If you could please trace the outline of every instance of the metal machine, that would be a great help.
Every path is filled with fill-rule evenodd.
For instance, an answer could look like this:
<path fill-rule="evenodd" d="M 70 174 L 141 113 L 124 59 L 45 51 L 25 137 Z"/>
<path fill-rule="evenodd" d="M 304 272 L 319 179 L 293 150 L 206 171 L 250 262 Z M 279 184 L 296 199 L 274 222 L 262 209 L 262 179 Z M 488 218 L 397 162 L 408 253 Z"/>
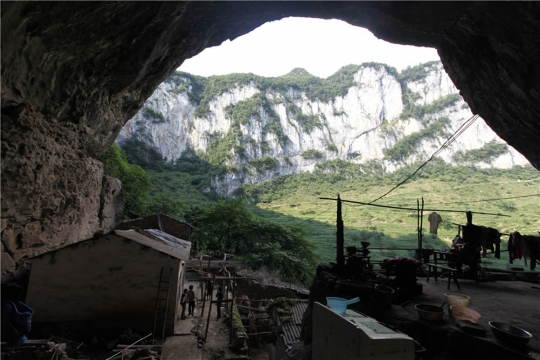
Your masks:
<path fill-rule="evenodd" d="M 348 309 L 342 316 L 321 303 L 315 302 L 313 312 L 313 332 L 312 355 L 313 360 L 327 360 L 331 359 L 350 360 L 355 359 L 378 360 L 415 360 L 415 340 L 400 332 L 392 330 L 383 324 L 372 318 L 358 312 Z"/>

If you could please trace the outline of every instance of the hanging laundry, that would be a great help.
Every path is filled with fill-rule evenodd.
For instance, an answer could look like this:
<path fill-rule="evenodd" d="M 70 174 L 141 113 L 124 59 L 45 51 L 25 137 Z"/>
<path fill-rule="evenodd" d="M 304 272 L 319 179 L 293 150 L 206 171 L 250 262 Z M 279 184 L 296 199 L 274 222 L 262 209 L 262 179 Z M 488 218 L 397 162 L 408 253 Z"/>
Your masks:
<path fill-rule="evenodd" d="M 480 262 L 480 255 L 481 247 L 479 241 L 481 234 L 481 227 L 471 224 L 462 227 L 463 233 L 463 245 L 462 252 L 467 254 L 465 260 L 465 264 L 469 265 L 474 264 Z"/>
<path fill-rule="evenodd" d="M 489 244 L 489 240 L 488 242 L 490 232 L 489 228 L 483 227 L 481 227 L 481 235 L 479 240 L 482 248 L 482 257 L 485 257 L 487 253 L 487 249 L 490 249 L 493 253 L 494 249 L 492 244 L 490 248 Z"/>
<path fill-rule="evenodd" d="M 501 243 L 499 231 L 495 229 L 483 226 L 479 226 L 471 224 L 467 225 L 468 226 L 463 226 L 463 239 L 465 243 L 470 243 L 477 252 L 478 250 L 478 257 L 480 257 L 480 250 L 482 250 L 482 256 L 486 256 L 488 248 L 492 253 L 495 253 L 495 257 L 500 260 L 500 243 Z"/>
<path fill-rule="evenodd" d="M 433 234 L 437 234 L 438 226 L 441 221 L 442 223 L 442 217 L 438 214 L 436 212 L 432 212 L 428 217 L 428 221 L 430 222 L 430 233 Z"/>
<path fill-rule="evenodd" d="M 510 233 L 508 243 L 509 261 L 512 265 L 514 260 L 523 258 L 524 262 L 524 266 L 527 267 L 528 265 L 527 261 L 531 258 L 531 251 L 527 243 L 524 239 L 525 237 L 540 238 L 536 236 L 525 236 L 516 231 L 517 232 Z M 534 247 L 534 241 L 530 240 L 531 243 L 533 243 L 533 249 Z"/>
<path fill-rule="evenodd" d="M 523 235 L 522 238 L 522 242 L 524 242 L 526 247 L 527 248 L 530 255 L 530 268 L 531 270 L 535 270 L 537 261 L 539 264 L 540 262 L 540 237 L 536 236 L 529 236 Z"/>

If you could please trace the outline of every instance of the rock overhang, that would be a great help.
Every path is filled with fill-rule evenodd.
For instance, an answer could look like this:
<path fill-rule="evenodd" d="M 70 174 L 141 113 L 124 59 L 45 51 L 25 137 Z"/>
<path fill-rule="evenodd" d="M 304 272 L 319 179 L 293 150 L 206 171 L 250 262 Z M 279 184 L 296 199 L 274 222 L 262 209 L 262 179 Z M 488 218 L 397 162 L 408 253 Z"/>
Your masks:
<path fill-rule="evenodd" d="M 55 245 L 87 238 L 108 224 L 100 220 L 100 208 L 104 208 L 102 169 L 98 161 L 116 137 L 125 122 L 133 116 L 158 85 L 184 61 L 208 47 L 242 35 L 269 21 L 294 16 L 341 19 L 353 25 L 367 28 L 380 38 L 394 43 L 436 47 L 446 70 L 473 111 L 481 116 L 498 135 L 529 159 L 533 166 L 540 169 L 540 131 L 538 116 L 540 103 L 540 3 L 531 2 L 231 2 L 22 2 L 2 2 L 2 246 L 9 245 L 10 256 L 17 260 L 23 259 L 35 244 Z"/>

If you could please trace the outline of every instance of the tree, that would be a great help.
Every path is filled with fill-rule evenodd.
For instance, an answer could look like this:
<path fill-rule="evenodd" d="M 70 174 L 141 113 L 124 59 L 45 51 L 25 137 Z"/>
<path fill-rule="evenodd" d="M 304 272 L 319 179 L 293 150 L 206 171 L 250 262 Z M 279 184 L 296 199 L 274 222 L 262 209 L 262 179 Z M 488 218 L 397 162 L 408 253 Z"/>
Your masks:
<path fill-rule="evenodd" d="M 145 214 L 145 198 L 151 186 L 150 178 L 140 166 L 128 163 L 125 152 L 115 143 L 113 143 L 102 159 L 106 174 L 117 178 L 121 181 L 125 199 L 125 217 L 134 218 Z"/>
<path fill-rule="evenodd" d="M 254 216 L 246 204 L 244 198 L 224 200 L 209 204 L 205 209 L 191 209 L 191 213 L 186 215 L 187 220 L 200 230 L 195 232 L 193 238 L 197 249 L 208 251 L 217 250 L 235 254 L 254 267 L 266 267 L 272 270 L 276 270 L 284 280 L 305 282 L 312 278 L 318 259 L 313 250 L 313 246 L 306 238 L 305 228 L 280 225 Z"/>
<path fill-rule="evenodd" d="M 164 193 L 160 193 L 150 197 L 149 196 L 146 206 L 146 213 L 151 214 L 159 213 L 163 213 L 177 218 L 183 218 L 183 215 L 186 210 L 186 205 L 181 201 L 177 199 L 174 199 Z"/>
<path fill-rule="evenodd" d="M 298 226 L 286 226 L 270 222 L 263 219 L 256 219 L 238 240 L 239 244 L 237 250 L 237 254 L 243 256 L 246 262 L 252 266 L 257 267 L 264 266 L 270 269 L 278 271 L 280 275 L 284 280 L 305 282 L 312 279 L 314 271 L 319 261 L 318 257 L 314 254 L 314 246 L 306 238 L 306 232 L 305 228 Z"/>
<path fill-rule="evenodd" d="M 236 245 L 236 240 L 235 236 L 251 222 L 253 215 L 249 210 L 244 202 L 243 198 L 238 199 L 220 200 L 216 202 L 209 203 L 205 209 L 197 209 L 194 214 L 190 215 L 189 221 L 202 231 L 194 233 L 194 240 L 198 242 L 197 247 L 201 249 L 234 252 Z"/>

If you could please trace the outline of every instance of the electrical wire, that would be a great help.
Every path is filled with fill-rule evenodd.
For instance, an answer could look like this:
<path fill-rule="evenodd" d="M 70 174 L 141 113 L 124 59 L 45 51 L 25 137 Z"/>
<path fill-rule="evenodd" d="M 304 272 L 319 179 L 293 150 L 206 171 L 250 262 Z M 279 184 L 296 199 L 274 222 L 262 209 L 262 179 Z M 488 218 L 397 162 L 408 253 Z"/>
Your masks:
<path fill-rule="evenodd" d="M 465 131 L 478 119 L 479 115 L 474 115 L 458 128 L 454 134 L 444 143 L 441 146 L 436 152 L 432 154 L 432 156 L 421 165 L 411 174 L 406 178 L 391 189 L 387 192 L 379 197 L 368 203 L 371 204 L 379 200 L 389 194 L 412 178 L 415 175 L 426 165 L 432 160 L 439 154 L 447 148 Z"/>
<path fill-rule="evenodd" d="M 370 206 L 391 209 L 400 210 L 417 211 L 417 208 L 409 208 L 396 206 L 392 206 L 376 204 L 362 202 L 340 199 L 341 203 L 348 203 L 366 206 Z M 465 213 L 469 211 L 463 210 L 439 209 L 428 209 L 424 208 L 424 212 L 440 212 L 461 213 Z M 471 211 L 475 214 L 511 217 L 508 215 L 497 213 L 487 213 L 485 212 Z M 339 199 L 332 198 L 321 197 L 318 199 L 325 200 L 329 200 L 336 201 Z"/>
<path fill-rule="evenodd" d="M 540 196 L 540 192 L 536 194 L 520 195 L 521 196 L 506 197 L 478 200 L 465 201 L 455 202 L 439 202 L 433 199 L 429 198 L 425 198 L 426 202 L 433 202 L 437 204 L 444 205 L 463 204 L 483 202 L 502 200 L 521 198 L 530 197 Z M 386 203 L 383 205 L 396 206 L 401 206 L 402 203 L 406 203 L 411 202 L 417 199 L 417 197 L 412 198 L 401 198 L 400 203 Z M 465 186 L 470 187 L 470 184 Z"/>
<path fill-rule="evenodd" d="M 528 197 L 540 196 L 540 193 L 536 193 L 538 194 L 533 194 L 518 196 L 501 198 L 497 198 L 480 200 L 471 201 L 461 202 L 449 202 L 438 203 L 441 204 L 447 205 L 450 204 L 461 204 L 476 203 L 481 202 L 496 201 L 501 200 L 512 199 Z"/>
<path fill-rule="evenodd" d="M 377 201 L 383 197 L 387 195 L 402 185 L 411 178 L 430 161 L 436 156 L 450 145 L 459 136 L 469 127 L 470 127 L 475 120 L 480 116 L 478 115 L 474 115 L 461 126 L 435 153 L 414 172 L 410 175 L 404 180 L 397 185 L 386 193 L 376 199 L 371 201 L 370 204 Z M 522 57 L 522 61 L 525 62 L 525 60 L 530 54 L 536 61 L 537 57 L 534 52 L 538 47 L 540 45 L 535 45 Z M 502 83 L 511 75 L 508 71 L 505 76 L 501 80 Z M 480 107 L 477 112 L 480 113 Z"/>

